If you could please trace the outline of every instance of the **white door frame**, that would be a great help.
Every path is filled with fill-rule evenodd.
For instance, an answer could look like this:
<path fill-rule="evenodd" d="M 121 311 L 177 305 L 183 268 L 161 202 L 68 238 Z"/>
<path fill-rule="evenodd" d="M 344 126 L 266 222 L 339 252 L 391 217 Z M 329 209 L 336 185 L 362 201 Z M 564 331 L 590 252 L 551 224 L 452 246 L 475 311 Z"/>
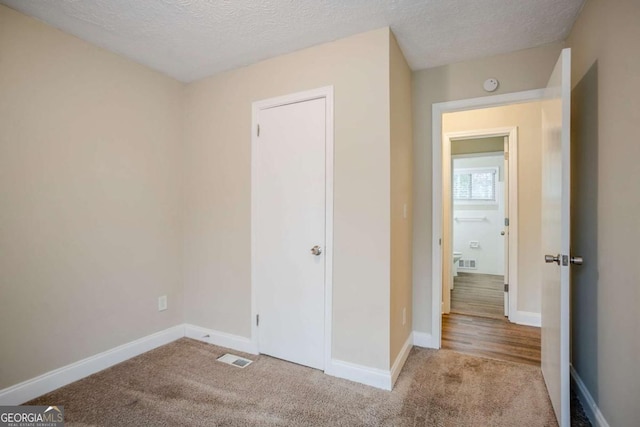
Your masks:
<path fill-rule="evenodd" d="M 508 180 L 508 204 L 507 209 L 509 220 L 509 231 L 507 235 L 509 251 L 508 258 L 509 262 L 508 269 L 508 277 L 504 277 L 509 285 L 508 298 L 509 320 L 516 322 L 517 300 L 517 289 L 518 219 L 518 127 L 503 127 L 501 128 L 491 128 L 468 131 L 446 133 L 442 141 L 443 147 L 443 153 L 449 153 L 448 159 L 443 155 L 442 163 L 451 162 L 452 157 L 450 148 L 452 141 L 461 140 L 478 139 L 494 137 L 508 137 L 508 151 L 509 171 L 504 180 Z M 453 239 L 453 218 L 450 218 L 450 229 L 448 233 L 443 233 L 443 248 L 446 239 L 451 244 Z M 446 189 L 442 187 L 444 194 L 448 194 L 447 204 L 451 202 L 451 188 Z M 445 268 L 442 273 L 447 273 Z"/>
<path fill-rule="evenodd" d="M 544 96 L 544 88 L 526 91 L 476 98 L 438 103 L 434 103 L 432 107 L 432 257 L 431 261 L 432 269 L 432 297 L 431 348 L 441 348 L 442 298 L 442 251 L 441 240 L 443 235 L 442 213 L 443 209 L 442 172 L 442 143 L 443 139 L 442 130 L 442 117 L 445 113 L 495 107 L 542 100 Z"/>
<path fill-rule="evenodd" d="M 255 249 L 256 237 L 254 224 L 257 220 L 257 176 L 256 172 L 257 162 L 258 126 L 258 111 L 290 104 L 324 98 L 325 102 L 326 145 L 325 152 L 325 240 L 323 251 L 325 259 L 325 289 L 324 314 L 325 318 L 324 333 L 324 366 L 325 371 L 331 362 L 332 324 L 332 271 L 333 249 L 333 181 L 334 159 L 334 116 L 333 85 L 258 101 L 252 103 L 251 152 L 251 301 L 251 338 L 252 346 L 256 353 L 259 353 L 259 348 L 257 319 L 258 309 L 256 277 L 255 269 L 257 253 Z"/>

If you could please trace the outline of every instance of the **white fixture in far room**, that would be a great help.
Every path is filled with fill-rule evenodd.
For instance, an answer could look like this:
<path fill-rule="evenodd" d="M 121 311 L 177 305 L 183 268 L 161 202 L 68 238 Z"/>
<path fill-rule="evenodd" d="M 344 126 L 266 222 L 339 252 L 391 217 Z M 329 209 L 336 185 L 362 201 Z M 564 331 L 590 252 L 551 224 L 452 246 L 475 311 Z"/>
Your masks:
<path fill-rule="evenodd" d="M 454 277 L 458 276 L 458 261 L 462 258 L 462 254 L 463 253 L 454 251 L 453 254 L 453 270 L 452 268 L 453 275 Z"/>

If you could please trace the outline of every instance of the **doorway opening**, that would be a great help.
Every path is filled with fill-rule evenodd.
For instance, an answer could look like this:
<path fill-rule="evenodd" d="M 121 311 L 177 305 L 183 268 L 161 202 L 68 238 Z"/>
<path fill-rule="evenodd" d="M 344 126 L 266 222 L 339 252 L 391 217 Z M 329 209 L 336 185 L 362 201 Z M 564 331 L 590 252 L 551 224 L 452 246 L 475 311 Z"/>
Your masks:
<path fill-rule="evenodd" d="M 434 146 L 434 186 L 436 181 L 435 170 L 439 166 L 440 195 L 434 187 L 434 213 L 440 210 L 439 227 L 434 223 L 434 232 L 440 228 L 435 255 L 440 255 L 438 276 L 433 283 L 441 283 L 437 309 L 439 330 L 434 332 L 443 348 L 540 366 L 540 279 L 537 253 L 540 249 L 541 103 L 534 93 L 528 92 L 533 98 L 490 105 L 441 111 L 439 147 Z M 434 105 L 434 129 L 437 124 Z M 436 147 L 441 150 L 436 158 Z"/>
<path fill-rule="evenodd" d="M 450 299 L 449 312 L 453 313 L 501 319 L 509 314 L 508 302 L 509 267 L 508 256 L 509 239 L 508 232 L 508 210 L 505 205 L 509 199 L 506 193 L 509 187 L 507 158 L 505 158 L 504 144 L 508 144 L 508 137 L 497 136 L 471 139 L 451 139 L 451 164 L 452 178 L 450 196 L 452 237 L 450 246 L 453 250 L 449 293 Z"/>
<path fill-rule="evenodd" d="M 443 139 L 443 253 L 451 255 L 443 258 L 443 299 L 442 310 L 444 314 L 455 313 L 502 319 L 509 314 L 510 307 L 509 288 L 517 289 L 517 261 L 518 197 L 517 166 L 518 128 L 510 127 L 446 133 Z M 459 126 L 457 118 L 453 112 L 451 117 L 444 117 L 448 128 Z"/>

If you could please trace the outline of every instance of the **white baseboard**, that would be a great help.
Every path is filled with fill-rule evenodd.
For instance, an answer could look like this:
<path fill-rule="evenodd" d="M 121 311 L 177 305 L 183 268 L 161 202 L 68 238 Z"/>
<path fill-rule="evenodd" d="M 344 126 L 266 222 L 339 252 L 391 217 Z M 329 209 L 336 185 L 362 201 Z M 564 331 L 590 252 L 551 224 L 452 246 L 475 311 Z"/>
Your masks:
<path fill-rule="evenodd" d="M 396 358 L 392 366 L 391 371 L 391 389 L 392 389 L 408 357 L 413 346 L 413 333 L 410 333 L 407 339 L 400 352 Z"/>
<path fill-rule="evenodd" d="M 200 341 L 252 354 L 258 354 L 256 345 L 248 338 L 212 330 L 188 324 L 181 324 L 122 345 L 49 372 L 10 387 L 0 390 L 0 405 L 18 405 L 122 362 L 156 348 L 186 336 Z M 383 370 L 334 359 L 325 368 L 325 374 L 357 382 L 385 390 L 391 390 L 407 359 L 413 344 L 426 347 L 430 346 L 430 334 L 413 332 L 408 338 L 390 370 Z"/>
<path fill-rule="evenodd" d="M 4 389 L 0 391 L 0 405 L 18 405 L 61 387 L 105 369 L 148 351 L 176 340 L 184 336 L 184 325 L 178 325 L 103 352 L 46 373 L 34 378 Z"/>
<path fill-rule="evenodd" d="M 509 316 L 509 320 L 514 323 L 527 326 L 541 327 L 541 315 L 540 313 L 521 311 L 516 311 L 515 313 Z"/>
<path fill-rule="evenodd" d="M 250 338 L 243 337 L 218 331 L 212 330 L 189 324 L 185 324 L 185 336 L 194 339 L 211 344 L 251 354 L 258 354 L 257 348 Z"/>
<path fill-rule="evenodd" d="M 420 347 L 438 349 L 439 346 L 434 345 L 433 341 L 432 334 L 429 333 L 413 331 L 413 345 Z"/>
<path fill-rule="evenodd" d="M 577 395 L 582 405 L 586 415 L 594 427 L 610 427 L 594 400 L 586 386 L 572 365 L 570 365 L 571 376 L 574 382 L 577 386 Z"/>
<path fill-rule="evenodd" d="M 392 390 L 392 380 L 390 371 L 374 368 L 334 359 L 332 359 L 329 365 L 325 367 L 325 374 L 332 376 L 349 380 L 374 387 L 385 390 Z"/>

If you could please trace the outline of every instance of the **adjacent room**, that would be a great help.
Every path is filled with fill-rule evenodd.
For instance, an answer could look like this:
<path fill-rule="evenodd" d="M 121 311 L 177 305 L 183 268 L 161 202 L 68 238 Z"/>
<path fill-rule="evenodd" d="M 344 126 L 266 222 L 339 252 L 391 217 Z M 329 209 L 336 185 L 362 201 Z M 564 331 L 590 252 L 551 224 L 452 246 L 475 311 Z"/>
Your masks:
<path fill-rule="evenodd" d="M 56 425 L 363 425 L 631 426 L 639 420 L 640 371 L 636 368 L 640 345 L 640 270 L 632 247 L 640 238 L 640 194 L 631 183 L 639 181 L 640 146 L 630 136 L 640 132 L 640 56 L 634 54 L 640 35 L 640 5 L 636 0 L 432 1 L 241 1 L 0 0 L 0 425 L 35 413 Z"/>

